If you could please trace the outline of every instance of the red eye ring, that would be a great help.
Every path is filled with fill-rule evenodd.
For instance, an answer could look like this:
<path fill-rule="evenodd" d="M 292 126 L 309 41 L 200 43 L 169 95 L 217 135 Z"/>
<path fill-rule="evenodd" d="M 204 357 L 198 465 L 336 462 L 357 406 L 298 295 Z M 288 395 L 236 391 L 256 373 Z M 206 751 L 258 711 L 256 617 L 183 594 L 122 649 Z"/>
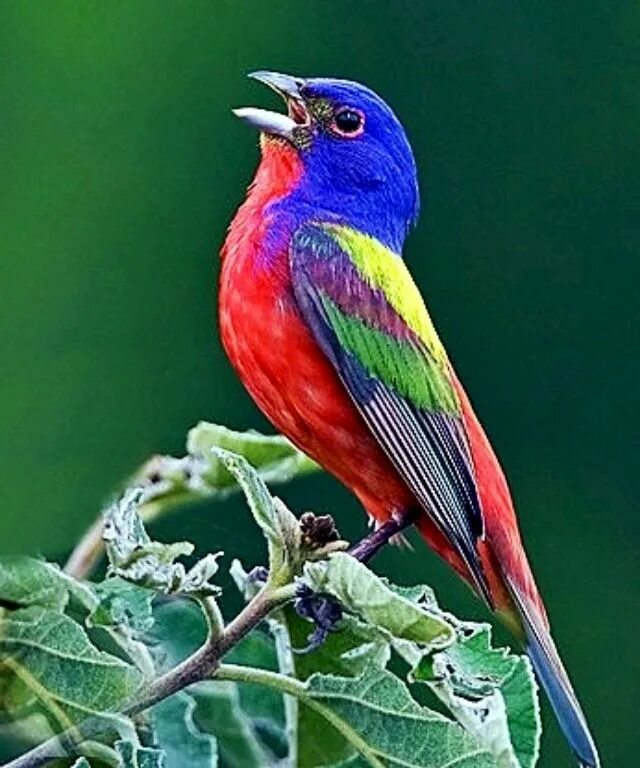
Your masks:
<path fill-rule="evenodd" d="M 361 110 L 351 107 L 342 107 L 335 112 L 331 125 L 332 131 L 339 136 L 345 138 L 356 138 L 364 132 L 365 116 Z"/>

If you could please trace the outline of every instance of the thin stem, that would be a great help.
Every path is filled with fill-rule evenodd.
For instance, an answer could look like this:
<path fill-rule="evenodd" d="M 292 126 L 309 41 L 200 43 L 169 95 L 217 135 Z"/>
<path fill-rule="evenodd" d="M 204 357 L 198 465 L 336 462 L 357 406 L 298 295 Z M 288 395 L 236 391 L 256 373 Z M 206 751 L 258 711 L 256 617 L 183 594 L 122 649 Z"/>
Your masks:
<path fill-rule="evenodd" d="M 115 768 L 121 765 L 117 752 L 111 748 L 98 742 L 88 742 L 83 745 L 83 753 L 88 757 L 94 757 L 104 763 Z"/>
<path fill-rule="evenodd" d="M 337 728 L 356 747 L 372 766 L 384 766 L 358 733 L 352 731 L 334 712 L 306 694 L 305 685 L 291 677 L 263 670 L 220 664 L 220 659 L 272 611 L 295 597 L 295 584 L 288 583 L 281 585 L 267 584 L 225 628 L 217 606 L 213 601 L 202 601 L 209 626 L 209 635 L 205 644 L 184 662 L 152 682 L 138 699 L 122 710 L 122 715 L 134 717 L 176 692 L 212 676 L 222 679 L 262 683 L 297 698 L 304 698 L 306 704 L 317 711 Z M 51 760 L 73 753 L 68 746 L 79 743 L 74 736 L 81 732 L 83 741 L 101 735 L 105 730 L 104 719 L 97 717 L 51 739 L 5 765 L 5 768 L 38 768 Z M 70 557 L 65 567 L 65 572 L 78 579 L 85 577 L 95 567 L 103 550 L 102 532 L 103 520 L 101 516 L 89 529 Z M 364 563 L 375 555 L 393 536 L 411 525 L 415 520 L 415 515 L 407 515 L 398 521 L 392 520 L 354 546 L 349 553 Z"/>
<path fill-rule="evenodd" d="M 220 664 L 215 675 L 215 679 L 246 683 L 253 683 L 272 688 L 284 694 L 296 697 L 323 717 L 355 747 L 370 766 L 374 768 L 385 768 L 385 764 L 379 759 L 375 752 L 362 736 L 329 707 L 320 702 L 310 694 L 305 683 L 282 674 L 268 670 L 232 664 Z"/>
<path fill-rule="evenodd" d="M 300 698 L 307 696 L 305 683 L 281 673 L 266 669 L 234 664 L 221 663 L 215 673 L 215 679 L 243 683 L 253 683 L 276 689 L 281 692 Z"/>
<path fill-rule="evenodd" d="M 124 710 L 124 715 L 133 716 L 145 710 L 176 692 L 194 683 L 210 678 L 215 672 L 219 664 L 219 660 L 268 615 L 272 610 L 289 601 L 295 596 L 295 586 L 291 584 L 273 591 L 263 588 L 226 627 L 220 637 L 213 637 L 191 656 L 175 668 L 153 682 L 142 697 Z"/>
<path fill-rule="evenodd" d="M 208 633 L 209 642 L 220 640 L 224 632 L 224 621 L 218 603 L 214 597 L 207 596 L 198 600 L 207 621 Z"/>
<path fill-rule="evenodd" d="M 279 611 L 269 621 L 269 625 L 274 638 L 279 670 L 284 675 L 295 678 L 295 665 L 290 636 L 283 612 Z M 288 764 L 291 768 L 296 768 L 298 761 L 298 717 L 299 707 L 297 698 L 288 694 L 284 694 L 285 726 L 287 741 L 289 745 Z"/>

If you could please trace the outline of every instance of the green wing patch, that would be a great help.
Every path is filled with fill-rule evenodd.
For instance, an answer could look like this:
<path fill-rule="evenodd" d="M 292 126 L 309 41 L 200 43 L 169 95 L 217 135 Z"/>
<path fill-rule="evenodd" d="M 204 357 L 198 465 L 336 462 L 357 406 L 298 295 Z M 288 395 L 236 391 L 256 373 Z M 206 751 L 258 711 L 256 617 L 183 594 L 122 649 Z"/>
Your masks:
<path fill-rule="evenodd" d="M 458 414 L 458 405 L 453 388 L 438 365 L 422 350 L 409 340 L 397 339 L 369 326 L 362 319 L 344 314 L 330 298 L 323 294 L 322 299 L 323 307 L 341 345 L 361 362 L 370 374 L 383 382 L 418 407 L 433 411 L 440 411 L 452 414 Z"/>

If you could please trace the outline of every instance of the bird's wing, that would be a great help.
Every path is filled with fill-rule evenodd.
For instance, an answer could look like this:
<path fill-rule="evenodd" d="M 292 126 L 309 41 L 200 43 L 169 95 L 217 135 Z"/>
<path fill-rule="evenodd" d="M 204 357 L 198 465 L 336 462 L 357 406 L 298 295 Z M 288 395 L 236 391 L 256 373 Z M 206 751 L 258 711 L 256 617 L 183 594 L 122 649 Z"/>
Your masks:
<path fill-rule="evenodd" d="M 290 252 L 290 267 L 296 302 L 314 337 L 335 368 L 369 428 L 419 502 L 462 558 L 479 592 L 491 604 L 488 586 L 476 548 L 477 540 L 483 536 L 483 522 L 472 461 L 446 353 L 435 332 L 422 298 L 401 258 L 374 239 L 343 226 L 328 224 L 304 224 L 293 235 Z"/>

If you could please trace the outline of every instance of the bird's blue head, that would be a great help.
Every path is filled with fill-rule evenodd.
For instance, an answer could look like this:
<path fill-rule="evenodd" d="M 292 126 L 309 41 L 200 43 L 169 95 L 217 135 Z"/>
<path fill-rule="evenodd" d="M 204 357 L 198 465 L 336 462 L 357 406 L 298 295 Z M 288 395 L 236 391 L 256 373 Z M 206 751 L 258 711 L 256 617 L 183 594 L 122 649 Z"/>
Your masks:
<path fill-rule="evenodd" d="M 303 172 L 283 204 L 303 216 L 340 221 L 377 238 L 390 247 L 399 252 L 407 232 L 416 221 L 419 209 L 419 194 L 415 161 L 403 127 L 389 106 L 369 88 L 354 82 L 321 78 L 305 79 L 269 72 L 256 72 L 250 76 L 268 85 L 285 100 L 288 114 L 283 114 L 252 108 L 234 110 L 239 117 L 262 131 L 264 151 L 274 142 L 285 145 L 299 157 Z"/>

